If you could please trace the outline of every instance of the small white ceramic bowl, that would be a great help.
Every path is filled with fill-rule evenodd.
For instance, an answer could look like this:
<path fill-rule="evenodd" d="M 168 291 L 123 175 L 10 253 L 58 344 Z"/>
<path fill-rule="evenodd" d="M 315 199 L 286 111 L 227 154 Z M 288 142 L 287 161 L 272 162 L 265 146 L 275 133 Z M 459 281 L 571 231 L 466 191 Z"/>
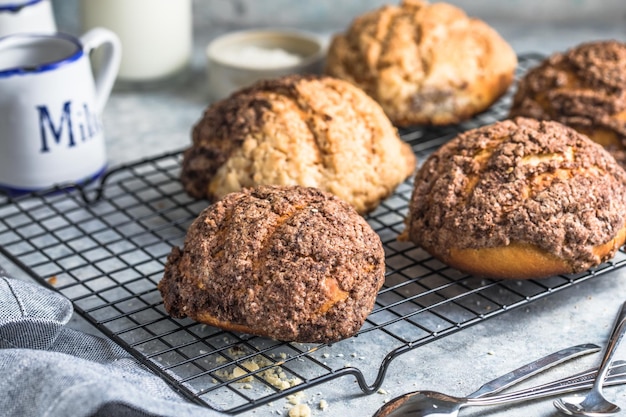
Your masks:
<path fill-rule="evenodd" d="M 321 72 L 324 55 L 324 48 L 322 40 L 316 35 L 294 30 L 274 29 L 253 30 L 230 33 L 217 38 L 210 43 L 206 50 L 209 93 L 212 100 L 218 100 L 228 96 L 233 92 L 243 87 L 248 86 L 259 80 L 273 78 L 296 73 L 317 73 Z"/>

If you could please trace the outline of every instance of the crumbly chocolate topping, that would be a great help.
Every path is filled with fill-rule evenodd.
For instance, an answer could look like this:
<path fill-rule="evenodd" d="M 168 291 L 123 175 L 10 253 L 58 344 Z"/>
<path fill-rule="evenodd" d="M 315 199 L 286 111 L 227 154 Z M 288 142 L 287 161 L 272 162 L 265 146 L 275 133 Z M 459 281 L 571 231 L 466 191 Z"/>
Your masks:
<path fill-rule="evenodd" d="M 383 248 L 379 237 L 354 209 L 336 197 L 313 188 L 261 186 L 231 194 L 203 211 L 189 228 L 183 248 L 174 247 L 166 263 L 164 276 L 159 285 L 168 313 L 175 317 L 190 317 L 197 320 L 207 314 L 224 323 L 246 326 L 253 333 L 281 340 L 308 342 L 329 342 L 348 337 L 357 332 L 372 309 L 377 292 L 383 284 L 385 269 Z"/>
<path fill-rule="evenodd" d="M 263 121 L 265 112 L 271 111 L 272 106 L 268 99 L 255 94 L 253 89 L 247 89 L 206 109 L 201 120 L 192 129 L 192 145 L 184 152 L 181 180 L 187 192 L 196 198 L 214 197 L 207 194 L 208 184 L 235 149 L 240 148 L 246 137 L 253 135 Z M 254 87 L 262 91 L 263 87 L 259 86 Z"/>
<path fill-rule="evenodd" d="M 541 120 L 555 120 L 586 133 L 599 129 L 605 129 L 615 133 L 626 148 L 626 114 L 619 114 L 626 111 L 626 44 L 615 41 L 600 41 L 583 44 L 564 53 L 557 53 L 544 60 L 539 66 L 531 70 L 520 80 L 510 113 L 511 117 L 520 116 L 529 117 Z"/>
<path fill-rule="evenodd" d="M 575 131 L 556 122 L 517 118 L 466 132 L 449 142 L 429 157 L 417 173 L 407 221 L 409 237 L 412 241 L 445 258 L 450 248 L 487 248 L 519 243 L 534 245 L 570 263 L 573 270 L 584 270 L 598 263 L 592 249 L 611 240 L 624 227 L 626 216 L 626 173 L 602 147 Z"/>
<path fill-rule="evenodd" d="M 186 190 L 191 196 L 215 201 L 230 192 L 261 184 L 312 186 L 334 194 L 351 204 L 362 214 L 373 210 L 381 200 L 389 196 L 397 185 L 413 174 L 416 163 L 411 147 L 400 139 L 396 130 L 377 103 L 359 89 L 348 82 L 323 76 L 292 75 L 276 79 L 262 81 L 210 106 L 194 127 L 192 134 L 193 143 L 184 155 L 181 180 Z"/>

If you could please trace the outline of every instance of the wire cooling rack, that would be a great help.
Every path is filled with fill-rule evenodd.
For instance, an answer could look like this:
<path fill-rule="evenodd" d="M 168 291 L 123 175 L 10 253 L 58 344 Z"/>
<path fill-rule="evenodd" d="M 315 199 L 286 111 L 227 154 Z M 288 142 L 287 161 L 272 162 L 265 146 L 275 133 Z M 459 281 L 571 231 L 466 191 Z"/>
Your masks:
<path fill-rule="evenodd" d="M 78 313 L 191 400 L 215 410 L 236 414 L 304 389 L 343 376 L 352 375 L 363 393 L 373 393 L 381 386 L 390 363 L 401 354 L 605 272 L 625 266 L 626 254 L 621 250 L 612 261 L 586 273 L 528 281 L 500 281 L 476 278 L 447 267 L 410 243 L 396 241 L 401 232 L 412 188 L 411 180 L 400 185 L 395 193 L 366 219 L 382 239 L 386 253 L 387 275 L 373 310 L 357 336 L 331 345 L 285 343 L 248 335 L 224 331 L 188 320 L 171 319 L 165 312 L 156 286 L 162 275 L 165 260 L 173 245 L 182 245 L 187 227 L 207 203 L 189 199 L 178 182 L 181 153 L 176 152 L 114 168 L 100 182 L 86 187 L 18 197 L 0 197 L 0 252 L 41 283 L 58 291 L 71 300 Z M 400 132 L 421 160 L 460 131 L 490 123 L 505 117 L 511 100 L 509 94 L 487 112 L 464 124 L 440 129 L 408 129 Z M 518 76 L 538 62 L 539 56 L 521 56 Z"/>

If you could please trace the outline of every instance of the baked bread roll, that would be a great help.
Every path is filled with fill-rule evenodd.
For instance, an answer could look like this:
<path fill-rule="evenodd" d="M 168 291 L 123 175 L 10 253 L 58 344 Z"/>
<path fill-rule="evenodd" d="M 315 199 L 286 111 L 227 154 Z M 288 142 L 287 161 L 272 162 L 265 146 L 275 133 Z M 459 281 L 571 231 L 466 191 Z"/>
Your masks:
<path fill-rule="evenodd" d="M 555 120 L 573 128 L 606 147 L 623 166 L 625 160 L 623 152 L 626 148 L 626 44 L 615 41 L 599 41 L 582 44 L 563 53 L 555 53 L 530 71 L 520 80 L 510 112 L 511 117 L 521 116 L 544 120 Z"/>
<path fill-rule="evenodd" d="M 164 276 L 158 285 L 167 313 L 178 318 L 189 317 L 197 321 L 228 330 L 259 335 L 285 341 L 310 342 L 332 342 L 351 336 L 358 331 L 373 307 L 377 293 L 384 281 L 385 268 L 383 247 L 379 237 L 353 208 L 333 195 L 316 189 L 297 186 L 261 186 L 227 195 L 220 201 L 206 208 L 189 227 L 183 248 L 174 247 L 166 262 Z"/>
<path fill-rule="evenodd" d="M 398 133 L 377 103 L 359 89 L 347 82 L 327 77 L 293 75 L 277 79 L 262 81 L 210 106 L 194 127 L 192 135 L 193 143 L 184 155 L 181 179 L 186 191 L 193 197 L 217 200 L 229 193 L 262 184 L 311 186 L 330 192 L 354 206 L 361 215 L 372 210 L 402 182 L 414 173 L 416 160 L 411 148 L 399 138 Z"/>
<path fill-rule="evenodd" d="M 626 239 L 626 173 L 602 147 L 574 130 L 556 122 L 519 118 L 464 132 L 432 154 L 416 174 L 407 220 L 408 238 L 449 266 L 479 276 L 514 279 L 541 278 L 559 274 L 581 272 L 611 259 Z"/>
<path fill-rule="evenodd" d="M 417 0 L 403 0 L 399 6 L 385 6 L 357 17 L 346 31 L 333 37 L 329 47 L 325 73 L 351 82 L 362 88 L 381 105 L 393 123 L 399 126 L 422 125 L 443 125 L 457 123 L 485 110 L 506 91 L 513 81 L 517 60 L 514 51 L 498 33 L 482 21 L 467 16 L 461 9 L 443 2 L 430 4 Z"/>

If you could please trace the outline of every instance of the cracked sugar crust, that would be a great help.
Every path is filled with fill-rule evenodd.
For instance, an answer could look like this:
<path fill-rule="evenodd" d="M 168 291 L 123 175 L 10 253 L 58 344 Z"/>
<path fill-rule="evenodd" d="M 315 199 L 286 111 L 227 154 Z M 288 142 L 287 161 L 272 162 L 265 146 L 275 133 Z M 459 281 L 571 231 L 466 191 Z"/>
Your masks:
<path fill-rule="evenodd" d="M 443 2 L 432 3 L 416 0 L 403 0 L 399 6 L 388 5 L 357 17 L 344 32 L 334 36 L 329 47 L 326 69 L 327 74 L 349 81 L 362 88 L 380 104 L 394 124 L 399 126 L 422 125 L 440 125 L 457 123 L 485 110 L 503 94 L 512 83 L 517 62 L 515 52 L 498 33 L 482 21 L 467 16 L 461 9 Z"/>
<path fill-rule="evenodd" d="M 217 327 L 265 336 L 280 340 L 306 342 L 331 342 L 351 336 L 357 332 L 373 307 L 376 295 L 384 281 L 385 268 L 383 247 L 379 237 L 352 207 L 332 195 L 313 188 L 270 186 L 261 186 L 231 194 L 204 210 L 189 227 L 183 248 L 174 247 L 165 266 L 164 278 L 158 284 L 168 313 L 174 317 L 188 317 Z"/>
<path fill-rule="evenodd" d="M 626 173 L 603 148 L 577 132 L 556 122 L 517 118 L 463 133 L 432 154 L 417 173 L 407 221 L 409 238 L 441 259 L 447 259 L 452 248 L 473 249 L 501 247 L 513 244 L 529 244 L 564 261 L 572 267 L 570 272 L 586 270 L 612 257 L 617 248 L 599 256 L 595 248 L 610 241 L 623 232 L 626 216 Z"/>
<path fill-rule="evenodd" d="M 626 44 L 615 41 L 599 41 L 582 44 L 565 52 L 553 54 L 527 73 L 520 81 L 515 95 L 510 113 L 512 117 L 521 116 L 544 120 L 555 120 L 573 128 L 606 147 L 623 165 L 626 160 L 623 155 L 626 145 Z"/>
<path fill-rule="evenodd" d="M 184 154 L 181 180 L 187 192 L 195 198 L 206 198 L 215 201 L 232 192 L 262 184 L 311 186 L 327 191 L 350 203 L 362 214 L 372 210 L 415 170 L 416 160 L 411 148 L 399 138 L 397 131 L 376 102 L 350 83 L 328 77 L 294 75 L 260 82 L 210 106 L 193 129 L 191 146 Z"/>

